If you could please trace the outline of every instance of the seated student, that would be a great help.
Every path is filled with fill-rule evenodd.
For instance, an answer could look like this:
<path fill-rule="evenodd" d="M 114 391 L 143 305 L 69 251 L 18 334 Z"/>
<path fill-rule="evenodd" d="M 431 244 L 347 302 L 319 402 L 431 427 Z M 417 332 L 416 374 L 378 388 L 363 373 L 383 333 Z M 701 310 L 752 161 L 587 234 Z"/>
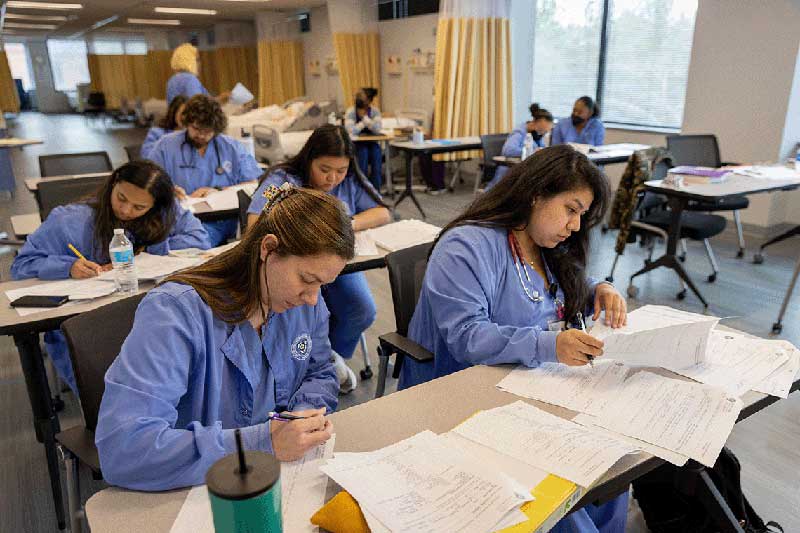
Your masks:
<path fill-rule="evenodd" d="M 180 207 L 175 198 L 174 187 L 168 175 L 159 167 L 149 161 L 134 161 L 117 168 L 91 201 L 56 207 L 39 228 L 28 237 L 11 266 L 11 276 L 16 280 L 36 277 L 46 280 L 89 278 L 111 268 L 108 249 L 115 228 L 124 228 L 136 251 L 145 251 L 150 254 L 167 255 L 170 250 L 197 247 L 205 250 L 210 247 L 207 233 L 192 213 Z M 76 392 L 76 386 L 65 339 L 59 329 L 45 333 L 45 345 L 59 376 Z M 86 259 L 80 259 L 68 248 L 71 243 Z"/>
<path fill-rule="evenodd" d="M 531 134 L 534 144 L 534 148 L 537 149 L 545 147 L 545 136 L 553 129 L 553 117 L 551 113 L 545 109 L 540 108 L 537 103 L 532 103 L 529 109 L 533 120 L 528 121 L 517 126 L 506 139 L 501 151 L 501 155 L 508 157 L 521 157 L 523 148 L 527 134 Z M 504 166 L 497 166 L 493 179 L 486 185 L 484 190 L 487 190 L 494 186 L 508 171 L 508 167 Z"/>
<path fill-rule="evenodd" d="M 174 181 L 179 197 L 204 197 L 212 192 L 245 182 L 257 180 L 262 170 L 241 142 L 222 133 L 227 128 L 227 119 L 216 101 L 204 95 L 195 95 L 187 103 L 183 115 L 186 130 L 173 132 L 162 137 L 150 153 L 150 159 L 164 168 Z M 237 219 L 230 219 L 203 223 L 209 234 L 212 246 L 218 246 L 237 233 Z"/>
<path fill-rule="evenodd" d="M 381 135 L 381 115 L 379 109 L 371 105 L 378 92 L 375 88 L 363 88 L 355 94 L 355 105 L 347 110 L 345 117 L 345 126 L 351 136 L 366 135 Z M 368 175 L 370 181 L 377 191 L 380 191 L 382 179 L 382 153 L 380 143 L 372 141 L 356 142 L 357 163 L 362 171 Z"/>
<path fill-rule="evenodd" d="M 553 130 L 551 144 L 553 146 L 568 143 L 586 144 L 595 146 L 602 145 L 604 141 L 605 131 L 604 125 L 600 119 L 600 110 L 592 98 L 588 96 L 582 96 L 575 101 L 571 117 L 561 118 Z"/>
<path fill-rule="evenodd" d="M 603 342 L 580 330 L 583 312 L 597 320 L 604 310 L 606 322 L 616 328 L 626 322 L 626 302 L 612 285 L 586 277 L 589 230 L 601 221 L 611 195 L 606 177 L 585 157 L 567 145 L 542 149 L 509 171 L 508 175 L 493 188 L 476 199 L 461 215 L 445 226 L 435 244 L 428 263 L 417 306 L 409 327 L 409 337 L 435 354 L 434 363 L 424 365 L 405 358 L 399 388 L 404 388 L 475 365 L 520 364 L 533 368 L 544 362 L 558 362 L 571 366 L 588 364 L 589 358 L 602 355 Z M 628 494 L 600 507 L 589 506 L 563 519 L 553 531 L 607 532 L 624 530 Z"/>
<path fill-rule="evenodd" d="M 159 126 L 154 126 L 150 128 L 140 150 L 140 155 L 142 159 L 148 159 L 151 152 L 158 140 L 166 134 L 178 130 L 183 130 L 184 126 L 182 116 L 186 103 L 188 99 L 182 95 L 178 95 L 170 102 L 167 113 L 159 123 Z"/>
<path fill-rule="evenodd" d="M 325 192 L 339 199 L 352 219 L 353 230 L 358 231 L 383 225 L 391 221 L 391 215 L 380 196 L 363 175 L 355 161 L 353 144 L 342 126 L 325 125 L 316 129 L 298 154 L 287 161 L 272 168 L 266 172 L 248 210 L 248 226 L 252 226 L 264 204 L 262 191 L 270 185 L 280 185 L 285 182 Z M 356 374 L 345 364 L 342 358 L 351 358 L 361 335 L 375 321 L 376 307 L 363 271 L 340 276 L 333 282 L 324 287 L 323 296 L 331 313 L 330 339 L 343 392 L 348 392 L 357 386 Z"/>
<path fill-rule="evenodd" d="M 176 274 L 148 293 L 137 309 L 133 327 L 117 358 L 105 375 L 105 389 L 99 413 L 96 441 L 104 477 L 109 483 L 137 490 L 163 490 L 203 483 L 208 468 L 220 458 L 235 451 L 234 429 L 241 428 L 244 448 L 272 453 L 281 461 L 297 460 L 309 449 L 326 441 L 334 431 L 324 414 L 336 410 L 338 387 L 328 340 L 328 310 L 319 296 L 321 285 L 332 282 L 354 254 L 354 236 L 349 218 L 339 203 L 327 194 L 288 186 L 268 189 L 269 200 L 262 214 L 237 246 L 197 267 Z M 267 413 L 290 411 L 307 419 L 288 422 L 270 421 Z"/>

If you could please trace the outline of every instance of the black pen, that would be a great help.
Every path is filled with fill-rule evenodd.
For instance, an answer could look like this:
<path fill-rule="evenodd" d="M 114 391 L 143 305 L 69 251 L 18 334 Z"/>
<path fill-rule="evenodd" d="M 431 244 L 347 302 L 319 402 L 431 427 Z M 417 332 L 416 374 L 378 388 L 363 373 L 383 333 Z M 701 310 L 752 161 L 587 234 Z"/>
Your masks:
<path fill-rule="evenodd" d="M 576 316 L 579 322 L 581 331 L 586 332 L 586 328 L 582 313 L 578 312 Z M 585 354 L 587 357 L 590 366 L 593 368 L 593 362 L 594 356 L 590 354 Z"/>
<path fill-rule="evenodd" d="M 309 417 L 294 415 L 289 413 L 285 413 L 269 412 L 268 417 L 269 420 L 285 421 L 302 420 Z"/>

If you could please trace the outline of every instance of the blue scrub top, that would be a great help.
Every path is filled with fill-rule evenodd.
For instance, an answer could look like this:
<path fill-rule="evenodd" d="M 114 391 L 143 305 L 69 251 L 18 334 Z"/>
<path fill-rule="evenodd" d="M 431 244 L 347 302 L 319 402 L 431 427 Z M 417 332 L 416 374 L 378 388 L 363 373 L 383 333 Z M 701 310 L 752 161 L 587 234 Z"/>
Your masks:
<path fill-rule="evenodd" d="M 196 75 L 185 71 L 175 73 L 168 79 L 166 90 L 166 97 L 168 105 L 173 98 L 179 95 L 184 95 L 187 99 L 198 94 L 209 95 L 209 93 L 202 84 Z"/>
<path fill-rule="evenodd" d="M 347 175 L 342 182 L 329 192 L 343 203 L 348 215 L 352 216 L 379 205 L 367 191 L 365 187 L 371 187 L 371 185 L 362 185 L 353 173 Z M 298 187 L 303 187 L 302 180 L 297 176 L 282 169 L 276 169 L 269 174 L 255 192 L 248 210 L 249 214 L 260 214 L 266 204 L 266 200 L 263 195 L 268 185 L 274 185 L 280 187 L 283 183 L 288 182 Z M 373 188 L 372 191 L 380 198 L 379 194 Z"/>
<path fill-rule="evenodd" d="M 151 127 L 148 131 L 147 135 L 140 149 L 140 157 L 143 159 L 149 159 L 150 153 L 153 149 L 158 141 L 165 135 L 171 132 L 160 127 Z"/>
<path fill-rule="evenodd" d="M 182 129 L 165 135 L 156 144 L 150 154 L 150 159 L 162 167 L 169 175 L 174 183 L 183 188 L 188 195 L 201 187 L 226 187 L 258 179 L 263 172 L 256 161 L 240 142 L 224 134 L 215 135 L 206 148 L 205 154 L 201 156 L 196 148 L 186 141 L 187 133 Z M 222 174 L 216 174 L 217 168 L 222 168 Z"/>
<path fill-rule="evenodd" d="M 329 313 L 321 297 L 315 306 L 304 305 L 271 316 L 268 325 L 261 328 L 261 339 L 248 321 L 233 326 L 219 319 L 191 286 L 170 282 L 151 290 L 138 307 L 132 330 L 105 376 L 105 390 L 99 412 L 96 441 L 104 477 L 109 483 L 136 490 L 164 490 L 203 483 L 208 468 L 220 458 L 235 451 L 234 429 L 241 428 L 244 449 L 273 453 L 267 412 L 324 408 L 331 412 L 337 407 L 339 384 L 332 364 L 328 332 Z"/>
<path fill-rule="evenodd" d="M 532 269 L 528 269 L 532 279 L 531 289 L 538 291 L 543 300 L 538 303 L 530 301 L 523 289 L 510 251 L 506 229 L 488 228 L 472 225 L 459 227 L 446 232 L 434 249 L 428 263 L 418 303 L 409 326 L 409 338 L 435 354 L 434 364 L 418 364 L 407 358 L 403 363 L 399 388 L 405 388 L 479 364 L 492 365 L 511 363 L 534 367 L 543 362 L 557 362 L 555 346 L 558 331 L 549 331 L 549 323 L 557 321 L 556 298 L 563 302 L 564 296 L 559 285 L 555 298 L 545 288 L 544 280 Z M 556 281 L 548 269 L 547 274 L 551 284 Z"/>
<path fill-rule="evenodd" d="M 590 118 L 582 130 L 579 134 L 573 125 L 570 117 L 566 117 L 559 120 L 553 129 L 551 145 L 553 146 L 570 142 L 598 146 L 604 144 L 605 129 L 602 121 L 596 118 Z"/>
<path fill-rule="evenodd" d="M 521 157 L 522 151 L 527 133 L 527 122 L 523 122 L 512 131 L 507 138 L 501 150 L 501 155 L 508 157 Z M 509 170 L 509 167 L 502 165 L 498 165 L 495 170 L 495 174 L 491 181 L 485 186 L 485 190 L 489 190 L 501 180 Z M 544 140 L 544 135 L 538 140 L 534 139 L 534 145 L 539 148 L 545 147 Z"/>

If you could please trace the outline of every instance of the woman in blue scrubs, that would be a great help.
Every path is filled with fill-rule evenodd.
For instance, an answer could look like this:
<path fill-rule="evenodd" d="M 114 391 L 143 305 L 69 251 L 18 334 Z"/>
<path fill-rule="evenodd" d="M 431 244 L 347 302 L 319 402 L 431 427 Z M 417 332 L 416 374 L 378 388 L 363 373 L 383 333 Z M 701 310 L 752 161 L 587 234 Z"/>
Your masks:
<path fill-rule="evenodd" d="M 391 219 L 391 214 L 378 193 L 366 179 L 356 162 L 354 146 L 345 129 L 341 126 L 325 125 L 316 129 L 299 153 L 289 160 L 272 168 L 261 178 L 261 182 L 248 211 L 248 224 L 251 225 L 264 205 L 263 190 L 270 185 L 280 185 L 286 182 L 328 193 L 341 201 L 351 219 L 354 231 L 359 231 L 387 224 Z M 330 340 L 336 355 L 337 371 L 342 379 L 342 392 L 347 392 L 357 385 L 355 373 L 341 360 L 351 358 L 361 335 L 375 320 L 376 308 L 364 274 L 360 272 L 338 277 L 334 283 L 326 285 L 322 294 L 331 313 Z"/>
<path fill-rule="evenodd" d="M 167 134 L 177 130 L 184 130 L 182 116 L 187 100 L 186 96 L 178 95 L 170 102 L 167 113 L 158 126 L 154 126 L 149 129 L 146 137 L 140 149 L 140 155 L 142 159 L 148 159 L 153 148 L 160 138 Z"/>
<path fill-rule="evenodd" d="M 600 117 L 600 109 L 590 96 L 582 96 L 575 101 L 571 116 L 560 119 L 552 133 L 552 146 L 568 143 L 576 143 L 596 146 L 604 144 L 605 129 Z"/>
<path fill-rule="evenodd" d="M 401 389 L 475 365 L 520 364 L 533 368 L 544 362 L 558 362 L 568 365 L 584 365 L 602 353 L 603 342 L 582 331 L 584 315 L 599 320 L 602 312 L 612 328 L 625 325 L 627 304 L 620 294 L 607 282 L 598 283 L 587 276 L 586 267 L 590 229 L 601 221 L 611 196 L 607 180 L 593 163 L 568 145 L 542 149 L 512 169 L 494 188 L 477 198 L 461 215 L 444 227 L 432 250 L 415 313 L 409 327 L 409 337 L 435 354 L 433 365 L 416 364 L 407 358 L 402 362 Z M 552 531 L 565 532 L 624 532 L 628 493 L 602 506 L 589 505 L 563 519 Z"/>
<path fill-rule="evenodd" d="M 136 251 L 143 251 L 156 255 L 167 255 L 170 250 L 189 248 L 209 249 L 210 245 L 206 231 L 192 213 L 180 207 L 175 198 L 174 187 L 168 175 L 158 165 L 145 161 L 134 161 L 117 168 L 91 201 L 66 205 L 55 208 L 40 227 L 30 235 L 14 260 L 10 272 L 14 279 L 38 278 L 48 280 L 89 278 L 112 268 L 107 250 L 115 228 L 124 228 Z M 77 391 L 65 339 L 60 330 L 45 333 L 45 345 L 59 375 L 73 390 Z M 71 243 L 86 259 L 80 259 L 68 248 Z"/>
<path fill-rule="evenodd" d="M 188 99 L 198 94 L 210 96 L 209 92 L 202 84 L 198 77 L 200 68 L 199 53 L 198 49 L 190 43 L 185 43 L 180 45 L 174 50 L 171 58 L 170 65 L 174 73 L 168 80 L 166 88 L 166 100 L 170 104 L 175 97 L 181 95 Z M 221 103 L 225 103 L 230 98 L 230 92 L 223 92 L 215 98 Z"/>
<path fill-rule="evenodd" d="M 104 477 L 110 483 L 137 490 L 163 490 L 203 483 L 207 469 L 218 459 L 235 451 L 234 430 L 240 427 L 244 448 L 274 454 L 280 461 L 292 461 L 329 439 L 334 429 L 325 416 L 337 407 L 338 387 L 328 340 L 328 310 L 319 295 L 321 286 L 333 281 L 354 253 L 354 237 L 349 217 L 336 199 L 320 192 L 288 186 L 267 189 L 269 200 L 264 211 L 237 246 L 198 267 L 171 276 L 164 284 L 149 292 L 138 307 L 132 330 L 107 374 L 96 434 L 96 442 Z M 269 420 L 269 411 L 293 413 L 306 419 L 288 422 Z"/>

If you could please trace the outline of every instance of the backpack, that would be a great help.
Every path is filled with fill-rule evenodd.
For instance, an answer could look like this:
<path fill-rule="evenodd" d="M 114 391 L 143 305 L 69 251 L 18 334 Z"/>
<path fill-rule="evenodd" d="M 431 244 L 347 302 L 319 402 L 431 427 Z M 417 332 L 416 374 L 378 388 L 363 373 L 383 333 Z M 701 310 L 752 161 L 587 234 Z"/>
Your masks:
<path fill-rule="evenodd" d="M 692 487 L 703 482 L 700 478 L 701 473 L 707 473 L 745 533 L 783 533 L 783 527 L 772 521 L 765 523 L 754 510 L 742 491 L 740 480 L 741 466 L 736 456 L 727 448 L 723 448 L 713 468 L 703 468 L 699 472 L 689 467 L 680 467 L 667 463 L 657 468 L 633 482 L 633 494 L 641 509 L 648 527 L 652 533 L 717 533 L 721 530 L 716 524 L 700 498 L 693 493 Z"/>

